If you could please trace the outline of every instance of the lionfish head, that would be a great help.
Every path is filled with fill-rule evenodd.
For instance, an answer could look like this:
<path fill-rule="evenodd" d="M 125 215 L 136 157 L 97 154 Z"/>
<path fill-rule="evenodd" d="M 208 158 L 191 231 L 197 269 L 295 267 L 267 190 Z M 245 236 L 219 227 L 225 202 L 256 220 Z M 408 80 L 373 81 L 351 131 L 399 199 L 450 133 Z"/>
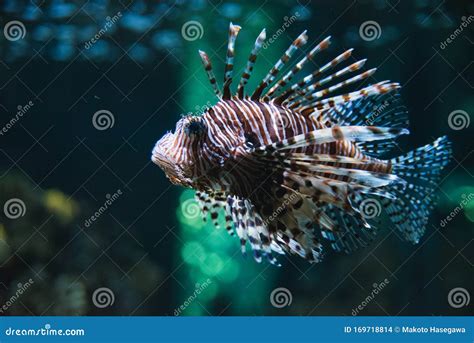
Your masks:
<path fill-rule="evenodd" d="M 207 130 L 201 116 L 186 116 L 177 121 L 175 132 L 169 132 L 159 139 L 155 145 L 152 152 L 152 161 L 162 169 L 169 180 L 174 184 L 186 187 L 193 187 L 193 181 L 196 177 L 193 173 L 193 167 L 196 161 L 196 157 L 192 148 L 192 143 L 202 135 Z"/>

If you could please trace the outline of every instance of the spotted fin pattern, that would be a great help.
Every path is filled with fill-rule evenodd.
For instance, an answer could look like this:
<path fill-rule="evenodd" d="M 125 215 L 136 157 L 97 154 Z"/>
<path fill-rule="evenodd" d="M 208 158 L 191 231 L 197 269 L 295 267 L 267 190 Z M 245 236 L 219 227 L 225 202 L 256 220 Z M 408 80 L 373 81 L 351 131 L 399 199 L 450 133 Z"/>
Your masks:
<path fill-rule="evenodd" d="M 429 218 L 429 214 L 433 207 L 436 198 L 435 191 L 441 178 L 441 172 L 450 161 L 451 155 L 451 142 L 444 136 L 437 139 L 432 143 L 419 148 L 399 157 L 392 159 L 393 169 L 393 173 L 402 177 L 408 182 L 408 187 L 394 187 L 393 192 L 396 197 L 394 201 L 384 201 L 384 207 L 396 227 L 405 239 L 413 243 L 418 243 L 425 230 Z"/>

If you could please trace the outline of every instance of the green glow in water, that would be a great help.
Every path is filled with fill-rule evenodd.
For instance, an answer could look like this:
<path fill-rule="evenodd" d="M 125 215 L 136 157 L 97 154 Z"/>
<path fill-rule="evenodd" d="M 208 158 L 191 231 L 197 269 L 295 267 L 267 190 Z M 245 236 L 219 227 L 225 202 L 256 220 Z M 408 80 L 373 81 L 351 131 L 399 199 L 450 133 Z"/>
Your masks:
<path fill-rule="evenodd" d="M 191 241 L 186 243 L 185 243 L 182 249 L 181 254 L 185 262 L 189 264 L 197 265 L 203 262 L 206 258 L 206 253 L 204 248 L 199 242 L 195 241 Z"/>
<path fill-rule="evenodd" d="M 207 255 L 204 261 L 200 266 L 202 272 L 207 275 L 212 276 L 214 276 L 220 273 L 223 268 L 224 264 L 224 263 L 220 256 L 216 253 L 212 253 L 208 255 Z"/>
<path fill-rule="evenodd" d="M 227 282 L 231 282 L 235 281 L 238 276 L 240 272 L 240 269 L 238 264 L 232 260 L 229 260 L 229 261 L 225 263 L 223 268 L 222 271 L 219 276 L 221 280 Z"/>

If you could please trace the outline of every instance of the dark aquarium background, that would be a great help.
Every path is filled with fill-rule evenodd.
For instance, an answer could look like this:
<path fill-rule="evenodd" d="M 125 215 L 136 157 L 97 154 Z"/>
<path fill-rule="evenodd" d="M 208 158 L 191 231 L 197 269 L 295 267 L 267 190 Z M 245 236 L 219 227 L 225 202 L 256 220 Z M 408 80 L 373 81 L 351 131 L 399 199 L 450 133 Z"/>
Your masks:
<path fill-rule="evenodd" d="M 316 1 L 142 1 L 2 0 L 0 24 L 0 315 L 461 315 L 472 314 L 474 203 L 473 122 L 474 105 L 473 90 L 474 5 L 469 1 L 392 0 Z M 302 49 L 307 51 L 329 34 L 334 38 L 330 49 L 320 54 L 307 69 L 307 74 L 348 48 L 354 47 L 353 60 L 368 57 L 367 68 L 379 68 L 370 83 L 387 79 L 402 83 L 401 94 L 410 114 L 411 135 L 402 139 L 399 147 L 407 151 L 447 134 L 453 142 L 454 157 L 438 189 L 439 198 L 426 233 L 418 245 L 407 244 L 389 224 L 384 225 L 373 244 L 349 256 L 328 251 L 324 263 L 311 265 L 295 256 L 279 257 L 283 267 L 255 263 L 251 257 L 242 258 L 238 240 L 202 222 L 191 192 L 172 185 L 150 160 L 152 145 L 186 112 L 201 112 L 216 101 L 199 59 L 198 48 L 209 52 L 218 80 L 222 82 L 229 21 L 243 26 L 236 43 L 235 79 L 239 78 L 257 34 L 265 27 L 269 38 L 257 61 L 256 70 L 249 84 L 252 90 L 298 34 L 307 28 L 310 42 Z"/>

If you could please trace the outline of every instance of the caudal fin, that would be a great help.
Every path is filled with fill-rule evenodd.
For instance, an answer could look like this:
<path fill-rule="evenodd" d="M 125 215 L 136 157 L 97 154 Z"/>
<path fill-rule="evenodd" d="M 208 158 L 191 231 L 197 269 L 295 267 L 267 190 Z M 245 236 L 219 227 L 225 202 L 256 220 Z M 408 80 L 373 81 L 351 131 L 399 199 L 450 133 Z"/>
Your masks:
<path fill-rule="evenodd" d="M 407 181 L 406 186 L 396 185 L 392 192 L 397 197 L 394 199 L 383 199 L 383 204 L 392 221 L 405 239 L 414 243 L 418 243 L 425 231 L 425 227 L 428 221 L 430 212 L 434 206 L 435 194 L 436 189 L 441 178 L 441 173 L 444 168 L 449 162 L 451 155 L 451 144 L 447 137 L 444 136 L 437 139 L 432 143 L 416 149 L 406 154 L 390 160 L 393 165 L 393 173 Z"/>

